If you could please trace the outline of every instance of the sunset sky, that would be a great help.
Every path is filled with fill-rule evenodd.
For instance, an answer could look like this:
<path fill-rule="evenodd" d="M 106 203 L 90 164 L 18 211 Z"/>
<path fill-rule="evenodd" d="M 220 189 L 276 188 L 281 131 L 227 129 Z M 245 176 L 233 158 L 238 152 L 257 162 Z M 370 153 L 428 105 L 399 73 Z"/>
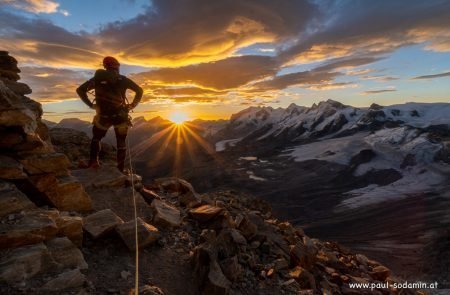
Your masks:
<path fill-rule="evenodd" d="M 228 118 L 231 114 L 251 105 L 286 107 L 291 103 L 308 106 L 321 100 L 332 99 L 356 106 L 368 106 L 373 102 L 384 105 L 414 101 L 419 102 L 450 102 L 450 1 L 389 0 L 369 1 L 219 0 L 100 0 L 96 1 L 72 0 L 0 0 L 0 50 L 5 50 L 18 59 L 23 83 L 27 83 L 34 89 L 30 97 L 43 103 L 46 119 L 56 121 L 68 116 L 90 120 L 93 114 L 77 97 L 75 91 L 77 86 L 92 76 L 106 54 L 114 56 L 122 63 L 121 72 L 143 86 L 145 94 L 142 102 L 133 115 L 151 117 L 159 115 L 167 117 L 174 112 L 184 112 L 191 118 L 215 119 Z"/>

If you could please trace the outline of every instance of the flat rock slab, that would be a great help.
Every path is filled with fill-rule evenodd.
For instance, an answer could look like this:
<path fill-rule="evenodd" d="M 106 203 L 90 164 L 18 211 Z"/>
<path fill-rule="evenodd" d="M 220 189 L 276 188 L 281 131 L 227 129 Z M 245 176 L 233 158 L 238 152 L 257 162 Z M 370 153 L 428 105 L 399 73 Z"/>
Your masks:
<path fill-rule="evenodd" d="M 59 176 L 67 175 L 70 164 L 69 160 L 64 154 L 58 153 L 48 153 L 44 154 L 32 154 L 24 156 L 20 159 L 20 162 L 23 166 L 25 171 L 33 175 L 33 174 L 54 173 Z"/>
<path fill-rule="evenodd" d="M 49 193 L 48 197 L 52 203 L 55 207 L 62 211 L 87 211 L 92 210 L 92 202 L 90 196 L 86 192 L 82 184 L 72 177 L 65 177 L 59 179 L 57 185 L 55 194 Z"/>
<path fill-rule="evenodd" d="M 46 242 L 47 247 L 49 251 L 55 262 L 59 264 L 61 269 L 72 268 L 87 269 L 88 265 L 86 262 L 82 253 L 67 237 L 63 237 L 59 238 L 55 238 Z"/>
<path fill-rule="evenodd" d="M 91 198 L 93 203 L 93 207 L 96 212 L 105 209 L 110 209 L 124 220 L 130 220 L 134 218 L 134 203 L 133 198 L 135 198 L 137 209 L 137 215 L 145 220 L 149 220 L 152 216 L 152 211 L 150 207 L 139 193 L 133 190 L 132 187 L 122 187 L 116 188 L 110 187 L 112 188 L 87 188 L 87 192 Z"/>
<path fill-rule="evenodd" d="M 23 165 L 21 164 L 17 161 L 10 157 L 4 155 L 0 155 L 0 178 L 5 179 L 23 179 L 27 177 L 23 170 Z"/>
<path fill-rule="evenodd" d="M 105 165 L 95 169 L 93 168 L 73 170 L 72 169 L 71 174 L 86 187 L 99 188 L 124 187 L 127 182 L 128 177 L 122 173 L 114 166 Z"/>
<path fill-rule="evenodd" d="M 0 254 L 0 282 L 5 282 L 9 284 L 17 283 L 28 279 L 51 268 L 54 264 L 53 260 L 50 255 L 46 246 L 42 243 L 9 250 L 3 250 Z"/>
<path fill-rule="evenodd" d="M 10 214 L 26 210 L 37 208 L 27 197 L 27 196 L 17 189 L 17 188 L 14 184 L 0 180 L 0 218 Z"/>
<path fill-rule="evenodd" d="M 0 224 L 0 249 L 18 247 L 38 243 L 53 238 L 58 232 L 58 228 L 55 222 L 56 218 L 59 216 L 59 212 L 55 210 L 39 210 L 28 211 L 23 214 L 18 214 L 17 218 L 10 223 L 4 223 Z"/>
<path fill-rule="evenodd" d="M 118 216 L 110 209 L 104 209 L 88 216 L 84 218 L 83 223 L 83 228 L 95 239 L 100 238 L 114 231 L 117 226 L 124 223 L 122 219 Z"/>
<path fill-rule="evenodd" d="M 151 206 L 154 212 L 153 222 L 158 225 L 164 227 L 178 227 L 181 222 L 180 211 L 176 208 L 165 202 L 157 199 L 152 202 Z"/>
<path fill-rule="evenodd" d="M 217 207 L 209 205 L 202 205 L 202 206 L 189 210 L 189 214 L 193 217 L 192 218 L 201 222 L 205 222 L 210 220 L 220 214 L 223 210 L 222 208 Z"/>
<path fill-rule="evenodd" d="M 76 246 L 81 247 L 83 240 L 83 221 L 82 217 L 77 216 L 61 215 L 56 220 L 56 224 L 58 228 L 58 236 L 65 236 L 73 242 Z"/>
<path fill-rule="evenodd" d="M 160 234 L 157 228 L 145 222 L 140 218 L 138 217 L 136 221 L 137 223 L 138 247 L 141 248 L 148 246 L 156 242 L 159 238 Z M 135 220 L 131 220 L 116 227 L 118 233 L 127 246 L 131 250 L 136 250 L 136 231 L 135 233 L 136 225 Z"/>
<path fill-rule="evenodd" d="M 168 177 L 166 178 L 159 178 L 154 180 L 155 184 L 161 188 L 163 190 L 167 192 L 177 192 L 181 194 L 187 193 L 190 192 L 195 193 L 195 192 L 191 184 L 185 180 L 179 178 L 173 177 Z"/>
<path fill-rule="evenodd" d="M 42 288 L 43 290 L 50 291 L 59 291 L 67 289 L 81 287 L 86 280 L 85 276 L 81 273 L 79 269 L 73 269 L 75 270 L 70 270 L 60 274 L 55 278 L 47 282 Z"/>
<path fill-rule="evenodd" d="M 145 201 L 149 204 L 151 204 L 152 203 L 154 199 L 161 199 L 161 198 L 157 193 L 152 190 L 146 188 L 142 188 L 144 189 L 140 190 L 140 193 Z"/>

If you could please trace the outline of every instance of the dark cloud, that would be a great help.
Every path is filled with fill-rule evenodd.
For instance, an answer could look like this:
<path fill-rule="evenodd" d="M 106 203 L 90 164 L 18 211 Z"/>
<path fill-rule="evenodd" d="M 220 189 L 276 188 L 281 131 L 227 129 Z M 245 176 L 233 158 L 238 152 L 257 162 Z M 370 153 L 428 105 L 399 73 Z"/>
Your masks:
<path fill-rule="evenodd" d="M 75 89 L 89 77 L 89 72 L 83 72 L 65 69 L 58 69 L 47 67 L 22 67 L 22 81 L 27 84 L 33 89 L 32 98 L 42 102 L 46 102 L 59 101 L 79 98 L 75 92 Z"/>
<path fill-rule="evenodd" d="M 341 74 L 337 72 L 306 71 L 300 72 L 277 76 L 270 80 L 257 83 L 253 86 L 256 91 L 281 90 L 290 86 L 299 85 L 306 85 L 306 86 L 314 84 L 327 83 L 331 81 Z"/>
<path fill-rule="evenodd" d="M 293 86 L 322 90 L 334 88 L 355 87 L 356 83 L 335 81 L 343 75 L 362 75 L 375 72 L 369 69 L 349 71 L 345 70 L 377 62 L 386 57 L 393 51 L 403 46 L 421 43 L 429 50 L 450 51 L 450 2 L 442 0 L 418 1 L 399 0 L 395 1 L 302 1 L 244 0 L 240 1 L 218 0 L 154 0 L 141 14 L 130 20 L 106 24 L 91 33 L 81 32 L 71 32 L 39 17 L 29 18 L 0 9 L 0 41 L 4 49 L 8 50 L 22 62 L 48 66 L 47 70 L 54 73 L 47 76 L 40 75 L 35 68 L 23 69 L 25 79 L 34 89 L 34 97 L 42 101 L 62 100 L 76 97 L 74 90 L 86 77 L 78 71 L 53 69 L 48 67 L 74 66 L 89 68 L 99 67 L 103 55 L 116 55 L 123 64 L 161 67 L 155 70 L 132 75 L 147 90 L 144 99 L 209 102 L 219 101 L 228 95 L 237 98 L 262 97 L 269 92 L 271 97 L 277 97 L 277 91 Z M 261 43 L 270 44 L 275 50 L 272 56 L 236 55 L 240 48 Z M 277 74 L 286 65 L 308 63 L 321 60 L 322 64 L 310 70 L 282 75 Z M 363 79 L 372 78 L 380 82 L 394 81 L 397 77 L 374 75 L 368 76 L 359 76 Z M 426 79 L 448 76 L 448 72 L 435 75 L 420 76 L 412 79 Z M 370 94 L 396 90 L 384 89 L 362 92 Z M 28 0 L 23 3 L 39 3 L 34 0 Z"/>
<path fill-rule="evenodd" d="M 314 89 L 328 89 L 340 87 L 342 88 L 345 84 L 341 83 L 330 83 L 336 78 L 344 74 L 338 71 L 339 69 L 346 68 L 351 68 L 372 63 L 382 59 L 382 57 L 374 56 L 365 56 L 359 57 L 357 56 L 353 58 L 337 58 L 332 60 L 309 71 L 293 73 L 277 76 L 270 80 L 260 82 L 255 84 L 254 87 L 257 91 L 274 90 L 281 90 L 287 87 L 296 85 Z M 347 86 L 354 83 L 346 83 Z M 323 87 L 319 86 L 324 83 Z"/>
<path fill-rule="evenodd" d="M 446 77 L 450 76 L 450 72 L 446 72 L 444 73 L 428 75 L 425 75 L 412 78 L 413 80 L 426 79 L 432 79 L 437 78 Z"/>
<path fill-rule="evenodd" d="M 325 64 L 316 68 L 315 67 L 315 71 L 320 71 L 324 72 L 328 71 L 332 71 L 343 68 L 351 68 L 360 66 L 372 63 L 380 60 L 384 58 L 385 57 L 377 56 L 364 56 L 360 57 L 357 56 L 350 58 L 337 58 L 329 61 Z"/>
<path fill-rule="evenodd" d="M 103 27 L 97 36 L 105 48 L 113 48 L 123 53 L 130 62 L 142 64 L 166 66 L 171 65 L 184 65 L 201 62 L 217 60 L 227 57 L 238 48 L 258 42 L 281 42 L 304 31 L 309 22 L 319 14 L 317 6 L 306 0 L 284 1 L 280 2 L 271 0 L 247 0 L 239 1 L 217 0 L 154 0 L 152 4 L 144 13 L 129 21 L 112 23 Z"/>
<path fill-rule="evenodd" d="M 209 88 L 217 90 L 221 90 L 230 89 L 242 86 L 252 81 L 274 75 L 277 71 L 277 63 L 272 57 L 264 56 L 237 56 L 214 62 L 175 68 L 165 68 L 147 72 L 140 73 L 132 76 L 137 80 L 150 86 L 159 84 L 170 85 L 184 85 L 193 84 L 205 88 Z"/>
<path fill-rule="evenodd" d="M 394 92 L 398 90 L 394 89 L 382 89 L 380 90 L 370 90 L 362 92 L 362 94 L 367 95 L 372 94 L 376 94 L 388 92 Z"/>
<path fill-rule="evenodd" d="M 98 52 L 101 47 L 97 47 L 95 39 L 82 32 L 80 33 L 73 33 L 53 24 L 48 20 L 40 18 L 33 18 L 29 19 L 19 15 L 12 14 L 0 9 L 0 40 L 2 48 L 11 52 L 23 62 L 34 63 L 40 65 L 48 65 L 79 66 L 92 67 L 98 65 L 101 60 L 101 56 Z"/>
<path fill-rule="evenodd" d="M 388 53 L 400 47 L 416 43 L 429 42 L 428 49 L 443 51 L 450 51 L 450 36 L 447 31 L 450 26 L 450 2 L 441 0 L 415 1 L 400 0 L 396 1 L 382 1 L 347 1 L 333 2 L 326 8 L 328 21 L 326 26 L 321 27 L 307 37 L 300 38 L 297 44 L 284 51 L 280 56 L 286 62 L 320 60 L 338 56 L 347 56 L 360 53 Z"/>
<path fill-rule="evenodd" d="M 158 96 L 170 96 L 191 95 L 213 95 L 224 94 L 227 92 L 223 91 L 218 91 L 209 89 L 205 89 L 197 87 L 190 87 L 172 88 L 168 88 L 160 87 L 153 90 L 152 91 L 153 95 Z"/>

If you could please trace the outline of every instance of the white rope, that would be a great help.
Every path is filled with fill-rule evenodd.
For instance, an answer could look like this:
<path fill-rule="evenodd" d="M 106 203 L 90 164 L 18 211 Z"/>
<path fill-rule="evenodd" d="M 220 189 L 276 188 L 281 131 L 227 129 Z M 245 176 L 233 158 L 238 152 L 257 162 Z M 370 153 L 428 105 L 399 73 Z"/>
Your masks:
<path fill-rule="evenodd" d="M 135 266 L 135 295 L 138 295 L 139 291 L 139 255 L 138 242 L 137 213 L 137 209 L 135 193 L 134 180 L 134 172 L 132 166 L 131 154 L 129 141 L 129 137 L 127 135 L 127 148 L 129 161 L 131 178 L 131 183 L 133 199 L 134 210 L 135 230 Z"/>

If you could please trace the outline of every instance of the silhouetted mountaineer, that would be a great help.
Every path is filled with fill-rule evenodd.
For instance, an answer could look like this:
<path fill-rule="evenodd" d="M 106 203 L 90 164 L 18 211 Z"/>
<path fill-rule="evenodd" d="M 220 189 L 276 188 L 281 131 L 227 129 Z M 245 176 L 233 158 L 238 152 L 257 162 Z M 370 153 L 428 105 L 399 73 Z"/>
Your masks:
<path fill-rule="evenodd" d="M 128 78 L 119 74 L 120 63 L 113 57 L 108 56 L 103 59 L 103 65 L 105 69 L 101 69 L 97 70 L 93 78 L 87 81 L 77 88 L 77 93 L 84 103 L 97 112 L 93 120 L 92 138 L 90 152 L 89 167 L 99 167 L 99 162 L 98 157 L 100 150 L 100 144 L 101 140 L 106 134 L 108 129 L 113 126 L 115 131 L 117 146 L 117 166 L 119 170 L 123 172 L 126 155 L 126 138 L 129 126 L 131 126 L 129 111 L 137 106 L 142 97 L 143 91 L 137 84 Z M 135 96 L 131 104 L 128 104 L 126 97 L 126 89 L 130 89 L 135 92 Z M 95 104 L 89 100 L 87 92 L 94 89 L 95 91 Z"/>

